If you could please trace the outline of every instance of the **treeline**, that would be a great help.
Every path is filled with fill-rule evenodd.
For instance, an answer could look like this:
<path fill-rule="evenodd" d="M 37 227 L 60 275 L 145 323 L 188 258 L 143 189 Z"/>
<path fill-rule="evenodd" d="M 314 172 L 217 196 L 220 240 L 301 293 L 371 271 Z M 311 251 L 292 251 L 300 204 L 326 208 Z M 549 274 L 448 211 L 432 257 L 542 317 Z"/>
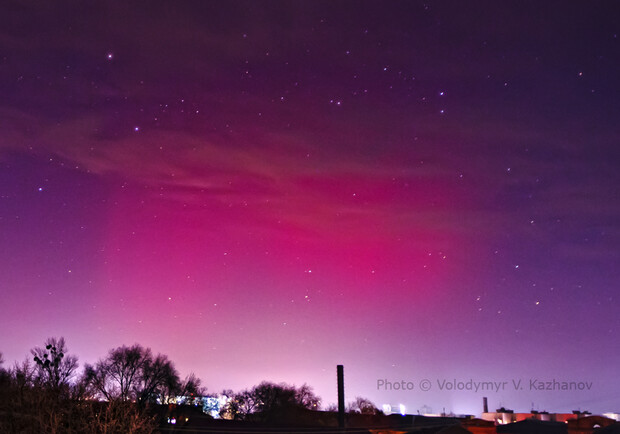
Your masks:
<path fill-rule="evenodd" d="M 205 403 L 200 399 L 207 393 L 200 380 L 193 373 L 182 379 L 167 356 L 155 353 L 139 345 L 123 346 L 110 350 L 106 356 L 93 365 L 87 364 L 78 373 L 78 357 L 69 354 L 64 338 L 48 338 L 42 347 L 34 347 L 29 358 L 8 368 L 4 367 L 0 353 L 0 433 L 152 433 L 166 423 L 166 409 L 173 407 L 178 415 L 180 407 L 194 408 Z M 219 395 L 225 397 L 225 404 L 218 410 L 221 417 L 227 419 L 271 423 L 300 411 L 320 410 L 321 401 L 306 384 L 300 387 L 264 382 L 254 387 L 238 392 L 224 391 Z M 378 414 L 379 410 L 369 401 L 363 398 L 358 398 L 347 407 L 349 412 Z"/>
<path fill-rule="evenodd" d="M 150 349 L 136 344 L 130 347 L 124 346 L 113 349 L 94 365 L 85 364 L 83 371 L 78 374 L 78 357 L 69 354 L 64 338 L 48 338 L 43 347 L 36 347 L 31 350 L 31 357 L 9 368 L 4 368 L 0 355 L 0 433 L 151 433 L 159 426 L 158 414 L 154 409 L 154 404 L 168 404 L 177 396 L 189 396 L 201 394 L 200 380 L 191 374 L 182 381 L 172 362 L 163 354 L 154 355 Z"/>

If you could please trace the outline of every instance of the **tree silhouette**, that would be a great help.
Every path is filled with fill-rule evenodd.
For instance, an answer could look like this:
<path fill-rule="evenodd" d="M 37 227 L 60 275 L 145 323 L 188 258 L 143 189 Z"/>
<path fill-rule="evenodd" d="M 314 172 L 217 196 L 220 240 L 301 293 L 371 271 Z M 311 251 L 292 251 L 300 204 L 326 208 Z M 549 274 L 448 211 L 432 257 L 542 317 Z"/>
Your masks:
<path fill-rule="evenodd" d="M 257 411 L 258 404 L 254 396 L 250 390 L 246 390 L 230 395 L 227 395 L 231 398 L 222 409 L 220 413 L 224 418 L 236 420 L 244 420 L 251 414 Z"/>
<path fill-rule="evenodd" d="M 195 404 L 194 397 L 202 392 L 200 379 L 191 373 L 182 382 L 173 364 L 166 355 L 154 355 L 150 349 L 137 345 L 113 349 L 95 365 L 85 365 L 85 372 L 81 378 L 76 378 L 77 357 L 68 355 L 64 339 L 48 338 L 42 348 L 37 347 L 31 350 L 31 356 L 9 368 L 3 367 L 4 360 L 0 352 L 0 433 L 110 433 L 149 434 L 156 432 L 157 426 L 165 420 L 161 407 L 146 404 L 157 401 L 163 403 L 173 402 L 180 395 L 188 397 L 187 403 Z M 189 409 L 179 406 L 174 410 L 179 414 Z"/>
<path fill-rule="evenodd" d="M 166 392 L 169 394 L 179 392 L 181 385 L 179 375 L 171 361 L 164 355 L 158 354 L 154 359 L 150 355 L 150 350 L 147 348 L 144 363 L 135 383 L 134 390 L 137 401 L 142 403 L 149 402 L 154 402 Z"/>
<path fill-rule="evenodd" d="M 90 387 L 94 396 L 108 400 L 135 401 L 143 405 L 150 402 L 167 402 L 167 398 L 178 394 L 183 387 L 173 363 L 164 355 L 153 356 L 152 351 L 136 344 L 130 347 L 122 346 L 111 350 L 106 358 L 99 360 L 94 366 L 86 364 L 84 372 L 85 383 Z M 195 385 L 197 380 L 193 376 Z"/>
<path fill-rule="evenodd" d="M 284 414 L 290 412 L 301 409 L 317 410 L 319 405 L 319 400 L 308 385 L 304 385 L 299 388 L 282 383 L 278 384 L 270 382 L 263 382 L 249 390 L 242 391 L 233 395 L 231 399 L 222 410 L 222 416 L 227 418 L 239 420 L 248 419 L 249 415 L 253 413 L 253 418 L 257 420 L 261 420 L 266 422 L 276 420 Z"/>
<path fill-rule="evenodd" d="M 181 383 L 179 388 L 175 391 L 177 395 L 190 399 L 202 396 L 206 393 L 206 388 L 201 386 L 201 380 L 192 373 L 190 373 Z M 171 390 L 167 395 L 172 396 Z"/>
<path fill-rule="evenodd" d="M 304 384 L 295 390 L 295 400 L 298 406 L 307 409 L 314 410 L 318 410 L 320 406 L 320 399 L 314 393 L 311 386 Z"/>
<path fill-rule="evenodd" d="M 73 377 L 78 366 L 77 357 L 72 355 L 67 355 L 67 349 L 65 341 L 63 337 L 59 338 L 52 337 L 45 340 L 45 348 L 36 347 L 31 350 L 36 367 L 37 378 L 42 384 L 55 391 L 59 391 L 62 388 L 68 386 L 71 379 Z"/>
<path fill-rule="evenodd" d="M 373 402 L 366 398 L 360 397 L 356 397 L 355 401 L 349 403 L 347 411 L 350 413 L 354 413 L 367 414 L 372 415 L 383 414 L 383 412 L 377 408 Z"/>
<path fill-rule="evenodd" d="M 0 390 L 2 390 L 6 389 L 6 385 L 10 382 L 10 372 L 6 370 L 1 366 L 4 362 L 4 361 L 2 353 L 0 353 Z"/>

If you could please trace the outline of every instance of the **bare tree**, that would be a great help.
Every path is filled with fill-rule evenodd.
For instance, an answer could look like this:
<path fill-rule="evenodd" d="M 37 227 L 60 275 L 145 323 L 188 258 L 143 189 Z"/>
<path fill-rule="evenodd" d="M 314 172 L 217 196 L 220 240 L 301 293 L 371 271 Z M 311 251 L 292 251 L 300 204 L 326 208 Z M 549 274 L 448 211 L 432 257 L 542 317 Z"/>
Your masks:
<path fill-rule="evenodd" d="M 150 355 L 150 350 L 147 348 L 148 357 L 145 357 L 142 369 L 138 376 L 133 389 L 138 402 L 143 403 L 157 401 L 158 398 L 162 401 L 172 394 L 176 394 L 180 391 L 181 385 L 178 373 L 170 360 L 164 355 L 159 354 L 153 359 Z"/>
<path fill-rule="evenodd" d="M 46 340 L 44 348 L 36 347 L 31 350 L 37 370 L 37 379 L 50 388 L 57 391 L 63 387 L 68 385 L 78 366 L 77 357 L 72 355 L 67 355 L 67 349 L 65 341 L 63 337 L 58 339 L 53 337 Z"/>
<path fill-rule="evenodd" d="M 230 399 L 222 409 L 220 413 L 223 418 L 235 420 L 244 420 L 251 414 L 259 410 L 259 403 L 256 399 L 256 396 L 249 390 L 245 390 L 234 394 L 230 391 L 226 391 L 225 395 L 230 396 Z"/>
<path fill-rule="evenodd" d="M 31 388 L 34 384 L 36 375 L 36 369 L 28 357 L 20 364 L 16 361 L 10 372 L 15 388 L 15 396 L 17 400 L 21 402 L 23 399 L 27 390 Z"/>
<path fill-rule="evenodd" d="M 285 384 L 277 384 L 269 382 L 263 382 L 249 390 L 245 390 L 233 395 L 222 411 L 222 416 L 228 418 L 242 420 L 247 418 L 249 414 L 256 413 L 258 418 L 264 421 L 274 420 L 284 413 L 300 409 L 306 409 L 317 410 L 320 401 L 309 386 L 305 384 L 299 388 Z"/>
<path fill-rule="evenodd" d="M 338 405 L 333 403 L 330 403 L 325 409 L 326 412 L 338 412 Z"/>
<path fill-rule="evenodd" d="M 32 356 L 26 358 L 23 363 L 17 363 L 9 369 L 0 369 L 0 433 L 122 433 L 141 434 L 154 433 L 157 427 L 158 411 L 132 402 L 135 398 L 128 400 L 113 399 L 103 402 L 88 398 L 104 396 L 85 382 L 70 380 L 77 364 L 68 363 L 74 358 L 66 355 L 66 346 L 63 340 L 47 340 L 45 348 L 36 348 L 32 350 Z M 169 373 L 171 364 L 165 356 L 151 357 L 149 368 L 138 372 L 139 376 L 130 389 L 134 393 L 141 392 L 146 396 L 150 394 L 143 389 L 154 390 L 148 385 L 155 383 L 143 377 L 145 373 L 154 377 L 159 369 Z M 140 348 L 138 352 L 148 358 L 151 352 Z M 98 378 L 112 378 L 113 368 L 105 371 L 110 377 L 102 376 Z M 53 390 L 50 385 L 59 385 L 59 389 Z M 178 384 L 178 376 L 170 384 Z M 110 360 L 120 360 L 110 356 Z"/>
<path fill-rule="evenodd" d="M 189 395 L 200 396 L 204 395 L 206 392 L 206 388 L 202 386 L 202 382 L 200 378 L 196 377 L 195 373 L 190 373 L 181 384 L 181 391 L 180 395 L 185 396 Z"/>
<path fill-rule="evenodd" d="M 350 413 L 354 413 L 367 414 L 373 415 L 382 414 L 382 411 L 377 408 L 373 402 L 366 398 L 360 397 L 356 397 L 355 401 L 349 403 L 347 411 Z"/>
<path fill-rule="evenodd" d="M 141 404 L 158 400 L 165 401 L 167 396 L 177 394 L 181 387 L 179 376 L 172 362 L 164 355 L 159 354 L 154 357 L 150 349 L 137 344 L 130 347 L 124 346 L 111 350 L 106 358 L 99 360 L 96 365 L 85 365 L 84 381 L 92 389 L 95 396 L 99 395 L 106 400 L 118 399 L 122 401 L 134 400 Z"/>
<path fill-rule="evenodd" d="M 131 395 L 135 381 L 138 381 L 138 377 L 143 368 L 146 358 L 151 357 L 150 350 L 146 350 L 137 344 L 131 347 L 124 346 L 111 350 L 106 358 L 98 361 L 96 365 L 92 366 L 87 364 L 85 367 L 85 378 L 87 383 L 91 385 L 95 392 L 100 394 L 107 400 L 119 399 L 124 401 L 136 398 Z"/>
<path fill-rule="evenodd" d="M 1 352 L 0 355 L 0 396 L 6 389 L 8 384 L 10 384 L 11 380 L 11 376 L 10 372 L 1 367 L 4 362 L 4 360 Z M 0 401 L 2 400 L 0 397 Z"/>
<path fill-rule="evenodd" d="M 201 380 L 192 373 L 191 373 L 179 384 L 167 384 L 163 391 L 160 401 L 163 403 L 170 403 L 174 396 L 183 397 L 184 403 L 189 404 L 193 403 L 195 399 L 204 395 L 207 389 L 201 386 Z"/>
<path fill-rule="evenodd" d="M 320 407 L 320 399 L 314 393 L 311 386 L 304 384 L 295 390 L 295 401 L 300 407 L 312 410 L 318 410 Z"/>

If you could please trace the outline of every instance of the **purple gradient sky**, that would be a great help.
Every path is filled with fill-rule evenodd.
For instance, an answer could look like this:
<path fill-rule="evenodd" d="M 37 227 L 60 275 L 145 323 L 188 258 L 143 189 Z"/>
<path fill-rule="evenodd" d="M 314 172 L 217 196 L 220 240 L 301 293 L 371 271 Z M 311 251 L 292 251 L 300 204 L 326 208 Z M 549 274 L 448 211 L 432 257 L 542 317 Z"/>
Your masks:
<path fill-rule="evenodd" d="M 137 342 L 170 356 L 182 373 L 196 372 L 211 392 L 247 387 L 264 380 L 311 384 L 326 403 L 336 401 L 335 365 L 344 363 L 348 399 L 363 395 L 378 404 L 403 402 L 413 414 L 426 405 L 436 412 L 480 413 L 482 396 L 488 396 L 491 408 L 619 411 L 620 317 L 617 312 L 620 248 L 620 12 L 615 2 L 363 2 L 210 2 L 204 1 L 121 3 L 8 1 L 0 6 L 0 219 L 0 348 L 8 362 L 21 359 L 48 336 L 65 336 L 72 353 L 91 363 L 115 346 Z M 526 390 L 477 393 L 439 391 L 437 380 L 522 381 Z M 531 379 L 593 382 L 590 392 L 527 391 Z M 414 381 L 416 388 L 408 392 L 377 390 L 377 379 Z M 422 393 L 418 386 L 421 379 L 430 379 L 434 390 Z"/>

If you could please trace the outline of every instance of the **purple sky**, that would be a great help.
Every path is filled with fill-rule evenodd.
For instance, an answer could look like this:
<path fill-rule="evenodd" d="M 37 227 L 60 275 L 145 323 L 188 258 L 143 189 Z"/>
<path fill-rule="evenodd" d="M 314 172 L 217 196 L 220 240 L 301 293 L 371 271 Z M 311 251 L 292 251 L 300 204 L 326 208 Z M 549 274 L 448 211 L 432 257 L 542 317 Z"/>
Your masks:
<path fill-rule="evenodd" d="M 311 384 L 326 403 L 336 402 L 336 364 L 344 364 L 348 399 L 365 395 L 378 405 L 403 403 L 412 414 L 424 408 L 478 414 L 485 395 L 492 409 L 619 411 L 620 317 L 616 311 L 620 278 L 620 10 L 615 2 L 515 1 L 443 2 L 292 1 L 56 2 L 8 1 L 0 6 L 0 246 L 0 349 L 9 365 L 50 336 L 64 336 L 81 363 L 94 362 L 113 347 L 136 342 L 168 355 L 182 373 L 196 372 L 211 392 L 248 387 L 263 380 Z M 444 380 L 508 382 L 501 391 L 440 391 Z M 533 380 L 591 382 L 589 391 L 532 391 Z M 412 382 L 413 391 L 378 390 L 377 380 Z M 431 391 L 420 391 L 421 380 L 430 380 Z"/>

